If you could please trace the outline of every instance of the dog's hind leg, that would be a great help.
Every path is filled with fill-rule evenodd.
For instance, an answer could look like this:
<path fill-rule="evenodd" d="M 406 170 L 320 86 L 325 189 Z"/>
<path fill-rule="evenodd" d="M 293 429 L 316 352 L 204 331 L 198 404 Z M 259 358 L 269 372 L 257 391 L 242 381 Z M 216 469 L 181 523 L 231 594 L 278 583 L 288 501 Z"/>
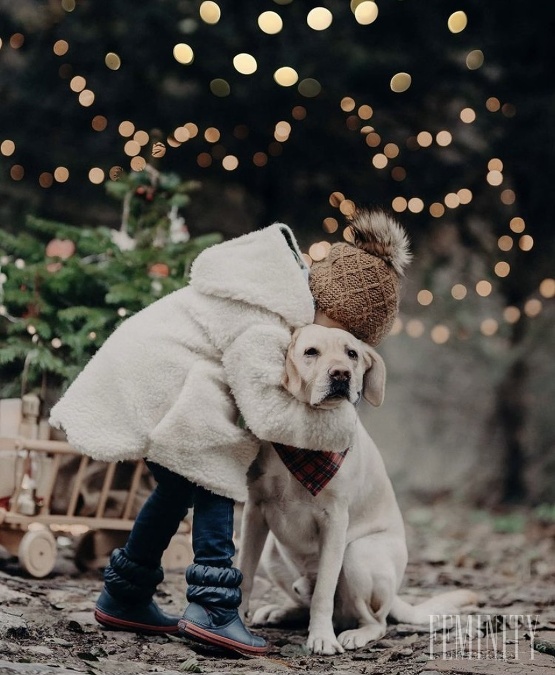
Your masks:
<path fill-rule="evenodd" d="M 360 648 L 372 641 L 380 639 L 386 632 L 386 620 L 396 595 L 399 583 L 396 567 L 392 562 L 389 542 L 380 541 L 380 537 L 370 536 L 350 543 L 346 550 L 343 567 L 336 598 L 337 616 L 339 623 L 357 626 L 339 633 L 338 640 L 344 649 L 350 650 Z"/>
<path fill-rule="evenodd" d="M 261 561 L 264 570 L 272 583 L 287 595 L 287 599 L 279 604 L 275 603 L 262 606 L 255 611 L 252 620 L 252 625 L 308 624 L 309 608 L 310 598 L 306 598 L 301 594 L 297 593 L 294 588 L 301 577 L 300 573 L 290 559 L 283 555 L 274 536 L 270 533 L 263 552 Z"/>

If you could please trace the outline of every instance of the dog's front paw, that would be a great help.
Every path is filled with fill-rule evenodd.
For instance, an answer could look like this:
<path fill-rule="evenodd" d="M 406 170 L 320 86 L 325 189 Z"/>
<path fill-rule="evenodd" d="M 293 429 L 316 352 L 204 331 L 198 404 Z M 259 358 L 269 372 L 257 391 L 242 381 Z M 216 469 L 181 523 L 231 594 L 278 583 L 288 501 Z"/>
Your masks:
<path fill-rule="evenodd" d="M 331 655 L 343 653 L 344 649 L 337 639 L 333 631 L 330 634 L 314 633 L 309 634 L 307 642 L 307 647 L 311 653 L 322 655 Z"/>

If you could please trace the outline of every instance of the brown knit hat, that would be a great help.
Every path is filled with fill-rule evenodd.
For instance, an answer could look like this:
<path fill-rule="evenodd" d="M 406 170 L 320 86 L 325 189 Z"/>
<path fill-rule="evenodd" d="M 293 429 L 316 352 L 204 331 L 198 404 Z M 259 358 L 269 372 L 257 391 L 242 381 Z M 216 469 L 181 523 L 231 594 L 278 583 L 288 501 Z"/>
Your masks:
<path fill-rule="evenodd" d="M 407 235 L 401 226 L 392 218 L 381 211 L 359 210 L 350 223 L 354 237 L 354 243 L 339 243 L 332 245 L 328 256 L 324 260 L 313 263 L 310 273 L 310 288 L 318 308 L 330 318 L 342 324 L 356 337 L 375 347 L 389 332 L 398 313 L 400 293 L 400 277 L 411 258 Z"/>

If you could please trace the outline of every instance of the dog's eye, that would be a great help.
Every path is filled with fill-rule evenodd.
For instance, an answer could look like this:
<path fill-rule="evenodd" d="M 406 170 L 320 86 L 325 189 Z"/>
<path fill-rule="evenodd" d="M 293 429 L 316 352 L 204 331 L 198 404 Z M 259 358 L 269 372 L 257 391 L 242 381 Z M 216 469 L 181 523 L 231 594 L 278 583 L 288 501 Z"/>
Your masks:
<path fill-rule="evenodd" d="M 350 359 L 357 360 L 358 358 L 358 353 L 354 350 L 351 349 L 347 351 L 347 354 Z"/>
<path fill-rule="evenodd" d="M 304 355 L 309 356 L 319 356 L 319 351 L 315 348 L 309 348 L 305 350 Z"/>

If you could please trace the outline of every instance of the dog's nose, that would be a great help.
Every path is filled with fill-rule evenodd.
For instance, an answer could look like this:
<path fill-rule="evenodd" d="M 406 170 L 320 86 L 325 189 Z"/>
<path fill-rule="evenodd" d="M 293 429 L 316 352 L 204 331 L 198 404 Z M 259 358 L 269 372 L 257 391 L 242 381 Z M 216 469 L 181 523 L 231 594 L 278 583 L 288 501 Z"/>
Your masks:
<path fill-rule="evenodd" d="M 329 371 L 330 378 L 335 381 L 349 382 L 351 375 L 350 370 L 338 368 L 334 368 Z"/>

